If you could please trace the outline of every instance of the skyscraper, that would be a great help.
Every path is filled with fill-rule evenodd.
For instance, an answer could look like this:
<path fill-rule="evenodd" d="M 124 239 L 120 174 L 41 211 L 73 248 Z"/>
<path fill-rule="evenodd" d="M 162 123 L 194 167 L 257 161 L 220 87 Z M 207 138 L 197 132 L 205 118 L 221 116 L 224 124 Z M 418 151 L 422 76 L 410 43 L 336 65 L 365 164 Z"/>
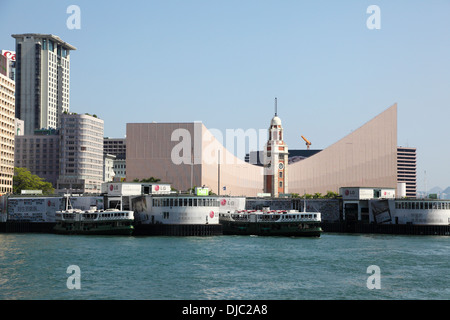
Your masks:
<path fill-rule="evenodd" d="M 402 147 L 397 147 L 397 181 L 406 183 L 406 197 L 411 198 L 415 198 L 417 191 L 417 185 L 416 178 L 417 180 L 416 153 L 416 148 Z"/>
<path fill-rule="evenodd" d="M 31 34 L 16 34 L 11 36 L 16 39 L 16 90 L 15 103 L 16 117 L 25 121 L 25 134 L 28 135 L 34 134 L 34 130 L 59 128 L 60 124 L 60 116 L 64 111 L 69 112 L 70 74 L 70 51 L 77 48 L 63 41 L 57 36 L 49 34 Z"/>
<path fill-rule="evenodd" d="M 57 183 L 57 189 L 85 193 L 100 193 L 103 180 L 103 143 L 104 121 L 88 114 L 61 114 L 60 144 L 60 174 Z"/>
<path fill-rule="evenodd" d="M 14 136 L 15 126 L 14 103 L 14 99 L 15 82 L 8 77 L 0 73 L 0 195 L 7 193 L 12 193 L 13 189 L 14 161 Z"/>

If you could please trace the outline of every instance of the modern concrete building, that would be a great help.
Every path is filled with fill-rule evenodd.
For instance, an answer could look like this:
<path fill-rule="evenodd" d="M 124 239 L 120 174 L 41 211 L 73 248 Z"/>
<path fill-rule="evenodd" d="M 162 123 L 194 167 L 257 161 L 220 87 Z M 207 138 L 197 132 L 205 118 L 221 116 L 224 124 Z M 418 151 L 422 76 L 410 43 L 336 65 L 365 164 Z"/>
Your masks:
<path fill-rule="evenodd" d="M 103 159 L 103 182 L 111 182 L 113 181 L 115 176 L 114 169 L 114 161 L 116 157 L 117 156 L 105 153 L 104 152 Z"/>
<path fill-rule="evenodd" d="M 186 190 L 193 186 L 208 186 L 214 193 L 223 194 L 254 196 L 264 192 L 264 167 L 250 164 L 234 156 L 222 145 L 202 123 L 127 123 L 127 182 L 136 178 L 141 179 L 153 176 L 171 184 L 177 190 Z M 329 190 L 338 193 L 340 187 L 368 187 L 397 188 L 397 105 L 395 104 L 376 117 L 326 149 L 300 161 L 288 164 L 289 193 L 319 193 L 326 194 Z"/>
<path fill-rule="evenodd" d="M 70 84 L 70 51 L 77 49 L 73 46 L 63 41 L 57 36 L 49 34 L 42 34 L 30 33 L 28 34 L 15 34 L 11 36 L 16 39 L 16 117 L 25 121 L 25 135 L 32 135 L 35 130 L 46 129 L 55 129 L 60 127 L 60 115 L 64 112 L 69 112 Z"/>
<path fill-rule="evenodd" d="M 126 181 L 126 138 L 114 138 L 104 137 L 104 153 L 114 155 L 115 157 L 113 165 L 114 177 L 114 181 Z"/>
<path fill-rule="evenodd" d="M 185 191 L 194 186 L 204 186 L 209 187 L 211 191 L 217 194 L 248 195 L 255 195 L 263 192 L 263 168 L 249 164 L 237 158 L 224 147 L 201 122 L 193 123 L 127 123 L 127 130 L 126 181 L 132 181 L 136 179 L 145 179 L 151 177 L 159 178 L 163 182 L 170 183 L 176 190 Z"/>
<path fill-rule="evenodd" d="M 114 175 L 114 181 L 126 181 L 126 158 L 125 157 L 118 159 L 119 158 L 114 159 L 113 167 Z"/>
<path fill-rule="evenodd" d="M 322 151 L 304 160 L 289 165 L 290 183 L 290 192 L 301 194 L 308 193 L 313 194 L 318 192 L 326 195 L 327 191 L 339 192 L 339 187 L 372 187 L 397 188 L 397 103 L 389 108 L 365 124 L 348 135 Z"/>
<path fill-rule="evenodd" d="M 103 180 L 103 143 L 104 121 L 96 117 L 85 114 L 68 114 L 61 114 L 60 145 L 60 174 L 57 183 L 57 189 L 61 191 L 66 190 L 75 192 L 90 193 L 100 193 Z"/>
<path fill-rule="evenodd" d="M 104 140 L 104 153 L 114 155 L 118 158 L 125 158 L 126 154 L 126 139 L 124 138 L 113 138 L 105 137 Z"/>
<path fill-rule="evenodd" d="M 7 193 L 12 193 L 14 170 L 14 145 L 15 123 L 15 82 L 7 76 L 0 74 L 0 195 Z"/>
<path fill-rule="evenodd" d="M 406 186 L 406 197 L 411 198 L 415 198 L 417 195 L 417 173 L 416 152 L 416 148 L 402 147 L 397 147 L 397 179 L 399 183 L 405 182 Z"/>
<path fill-rule="evenodd" d="M 23 167 L 28 169 L 32 173 L 44 179 L 52 184 L 55 189 L 59 175 L 60 155 L 60 138 L 59 131 L 53 129 L 51 130 L 38 130 L 32 135 L 16 135 L 15 140 L 15 153 L 14 162 L 16 167 Z"/>

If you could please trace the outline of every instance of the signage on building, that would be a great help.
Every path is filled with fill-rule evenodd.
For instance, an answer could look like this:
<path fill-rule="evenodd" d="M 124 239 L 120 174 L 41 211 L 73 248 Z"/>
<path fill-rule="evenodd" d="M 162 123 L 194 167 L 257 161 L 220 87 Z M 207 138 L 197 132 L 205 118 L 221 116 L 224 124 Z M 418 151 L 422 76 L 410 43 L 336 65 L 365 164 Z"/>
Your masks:
<path fill-rule="evenodd" d="M 16 52 L 7 50 L 3 50 L 2 49 L 1 54 L 7 58 L 12 61 L 16 61 Z"/>
<path fill-rule="evenodd" d="M 108 195 L 115 196 L 141 195 L 141 186 L 140 184 L 130 183 L 107 183 L 106 186 Z"/>
<path fill-rule="evenodd" d="M 373 199 L 374 197 L 374 189 L 370 188 L 346 187 L 348 188 L 341 188 L 341 193 L 343 200 L 360 200 Z"/>
<path fill-rule="evenodd" d="M 166 194 L 170 193 L 171 189 L 170 185 L 168 184 L 155 184 L 157 185 L 152 185 L 151 188 L 152 194 Z"/>
<path fill-rule="evenodd" d="M 208 196 L 209 194 L 209 188 L 195 188 L 195 192 L 197 196 Z"/>

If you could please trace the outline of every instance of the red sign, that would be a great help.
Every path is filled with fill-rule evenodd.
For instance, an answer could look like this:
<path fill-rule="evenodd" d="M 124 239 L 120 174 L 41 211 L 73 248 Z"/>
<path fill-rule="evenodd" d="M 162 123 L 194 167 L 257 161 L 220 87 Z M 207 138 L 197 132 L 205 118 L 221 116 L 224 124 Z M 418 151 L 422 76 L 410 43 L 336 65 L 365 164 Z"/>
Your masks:
<path fill-rule="evenodd" d="M 156 185 L 155 187 L 155 191 L 159 191 L 160 188 L 159 185 Z"/>
<path fill-rule="evenodd" d="M 211 211 L 210 214 L 210 218 L 213 218 L 214 216 L 214 211 Z"/>
<path fill-rule="evenodd" d="M 226 205 L 226 199 L 222 199 L 221 202 L 220 202 L 222 206 Z"/>
<path fill-rule="evenodd" d="M 13 61 L 16 61 L 16 53 L 12 51 L 8 51 L 4 50 L 2 52 L 5 57 Z"/>

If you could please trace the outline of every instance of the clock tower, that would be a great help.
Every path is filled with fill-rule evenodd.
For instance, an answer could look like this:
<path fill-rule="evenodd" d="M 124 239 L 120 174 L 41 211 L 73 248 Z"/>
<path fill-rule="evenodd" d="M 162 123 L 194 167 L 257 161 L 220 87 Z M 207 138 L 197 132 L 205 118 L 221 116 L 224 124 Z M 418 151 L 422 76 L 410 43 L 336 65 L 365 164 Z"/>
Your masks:
<path fill-rule="evenodd" d="M 288 148 L 283 139 L 283 130 L 281 120 L 277 115 L 277 100 L 275 97 L 275 116 L 272 118 L 268 132 L 269 133 L 269 137 L 264 149 L 264 193 L 270 193 L 272 197 L 279 197 L 279 195 L 288 193 L 288 180 L 287 176 L 288 156 Z"/>

